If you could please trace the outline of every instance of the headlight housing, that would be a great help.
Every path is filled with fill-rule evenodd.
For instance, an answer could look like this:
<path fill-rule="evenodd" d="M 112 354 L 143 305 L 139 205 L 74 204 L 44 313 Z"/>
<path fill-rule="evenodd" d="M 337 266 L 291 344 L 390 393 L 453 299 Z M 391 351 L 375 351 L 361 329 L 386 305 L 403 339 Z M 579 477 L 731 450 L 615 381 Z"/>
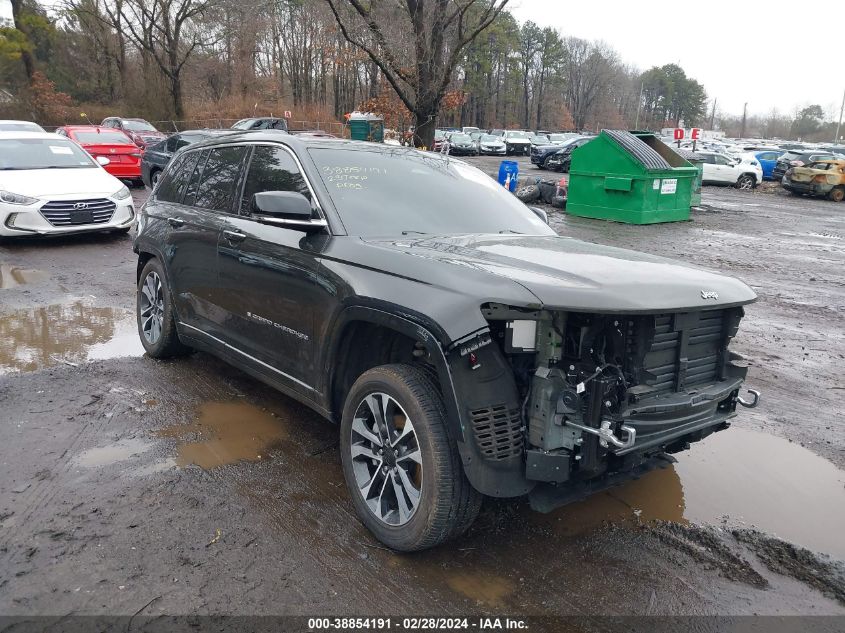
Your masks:
<path fill-rule="evenodd" d="M 22 195 L 7 191 L 0 190 L 0 202 L 16 205 L 30 205 L 39 202 L 37 198 Z"/>
<path fill-rule="evenodd" d="M 124 200 L 130 197 L 130 192 L 128 188 L 124 185 L 116 192 L 111 196 L 117 200 Z"/>

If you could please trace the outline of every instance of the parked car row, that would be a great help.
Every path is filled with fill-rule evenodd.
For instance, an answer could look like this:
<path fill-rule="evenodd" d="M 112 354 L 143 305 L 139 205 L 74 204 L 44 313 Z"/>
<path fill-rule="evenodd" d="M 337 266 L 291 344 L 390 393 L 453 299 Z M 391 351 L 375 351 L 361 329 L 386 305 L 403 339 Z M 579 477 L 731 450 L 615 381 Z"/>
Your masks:
<path fill-rule="evenodd" d="M 470 126 L 466 126 L 460 129 L 454 128 L 438 128 L 435 132 L 434 142 L 432 146 L 433 151 L 442 151 L 444 141 L 448 141 L 450 154 L 468 155 L 468 148 L 464 136 L 469 136 L 475 144 L 474 155 L 486 154 L 491 155 L 531 155 L 532 150 L 537 147 L 554 146 L 561 147 L 573 138 L 579 138 L 581 134 L 568 132 L 564 133 L 554 133 L 519 130 L 494 129 L 484 130 Z M 456 151 L 453 137 L 459 135 L 456 140 L 463 144 L 463 148 Z"/>

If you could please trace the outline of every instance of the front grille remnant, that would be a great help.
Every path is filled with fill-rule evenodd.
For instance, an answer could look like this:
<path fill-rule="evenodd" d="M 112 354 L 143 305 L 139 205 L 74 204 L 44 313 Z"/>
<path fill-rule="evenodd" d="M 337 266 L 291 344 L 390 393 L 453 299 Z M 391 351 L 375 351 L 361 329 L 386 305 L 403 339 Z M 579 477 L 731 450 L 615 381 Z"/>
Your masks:
<path fill-rule="evenodd" d="M 43 205 L 40 210 L 41 215 L 52 225 L 58 227 L 85 224 L 103 224 L 110 221 L 117 205 L 109 199 L 89 199 L 85 200 L 51 201 Z"/>
<path fill-rule="evenodd" d="M 523 448 L 523 436 L 519 411 L 515 409 L 508 409 L 506 405 L 502 404 L 473 410 L 469 413 L 479 448 L 487 459 L 501 460 L 521 455 Z"/>
<path fill-rule="evenodd" d="M 719 365 L 727 336 L 724 310 L 713 310 L 699 313 L 672 315 L 661 315 L 654 317 L 654 335 L 652 343 L 643 360 L 643 368 L 647 374 L 645 382 L 657 392 L 668 392 L 683 391 L 696 385 L 711 384 L 719 380 Z"/>

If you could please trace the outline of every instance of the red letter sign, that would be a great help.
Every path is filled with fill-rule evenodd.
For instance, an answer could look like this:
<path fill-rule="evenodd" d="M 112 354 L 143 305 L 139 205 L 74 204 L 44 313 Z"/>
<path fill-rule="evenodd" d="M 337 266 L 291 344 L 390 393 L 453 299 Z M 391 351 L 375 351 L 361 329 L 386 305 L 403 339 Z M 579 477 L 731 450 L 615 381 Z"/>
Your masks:
<path fill-rule="evenodd" d="M 289 119 L 292 117 L 291 111 L 285 111 L 284 114 L 284 118 Z"/>
<path fill-rule="evenodd" d="M 700 139 L 700 135 L 701 129 L 699 128 L 693 128 L 692 127 L 690 136 L 692 140 L 698 140 Z"/>
<path fill-rule="evenodd" d="M 683 140 L 685 135 L 685 130 L 682 128 L 675 128 L 674 131 L 674 140 Z"/>

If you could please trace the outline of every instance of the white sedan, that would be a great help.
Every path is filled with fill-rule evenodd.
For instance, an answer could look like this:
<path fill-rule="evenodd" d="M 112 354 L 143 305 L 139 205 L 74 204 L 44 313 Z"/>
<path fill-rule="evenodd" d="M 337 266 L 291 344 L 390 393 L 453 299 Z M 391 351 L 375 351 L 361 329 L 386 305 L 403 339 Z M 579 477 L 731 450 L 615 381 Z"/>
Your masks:
<path fill-rule="evenodd" d="M 740 189 L 752 189 L 761 183 L 763 179 L 762 167 L 753 155 L 744 155 L 736 157 L 716 152 L 696 152 L 703 162 L 703 172 L 702 183 L 707 184 L 716 184 L 733 185 Z"/>
<path fill-rule="evenodd" d="M 73 141 L 51 133 L 23 132 L 0 132 L 0 237 L 109 231 L 128 232 L 136 218 L 129 189 L 104 170 L 101 163 L 107 163 L 108 158 L 98 162 Z"/>

